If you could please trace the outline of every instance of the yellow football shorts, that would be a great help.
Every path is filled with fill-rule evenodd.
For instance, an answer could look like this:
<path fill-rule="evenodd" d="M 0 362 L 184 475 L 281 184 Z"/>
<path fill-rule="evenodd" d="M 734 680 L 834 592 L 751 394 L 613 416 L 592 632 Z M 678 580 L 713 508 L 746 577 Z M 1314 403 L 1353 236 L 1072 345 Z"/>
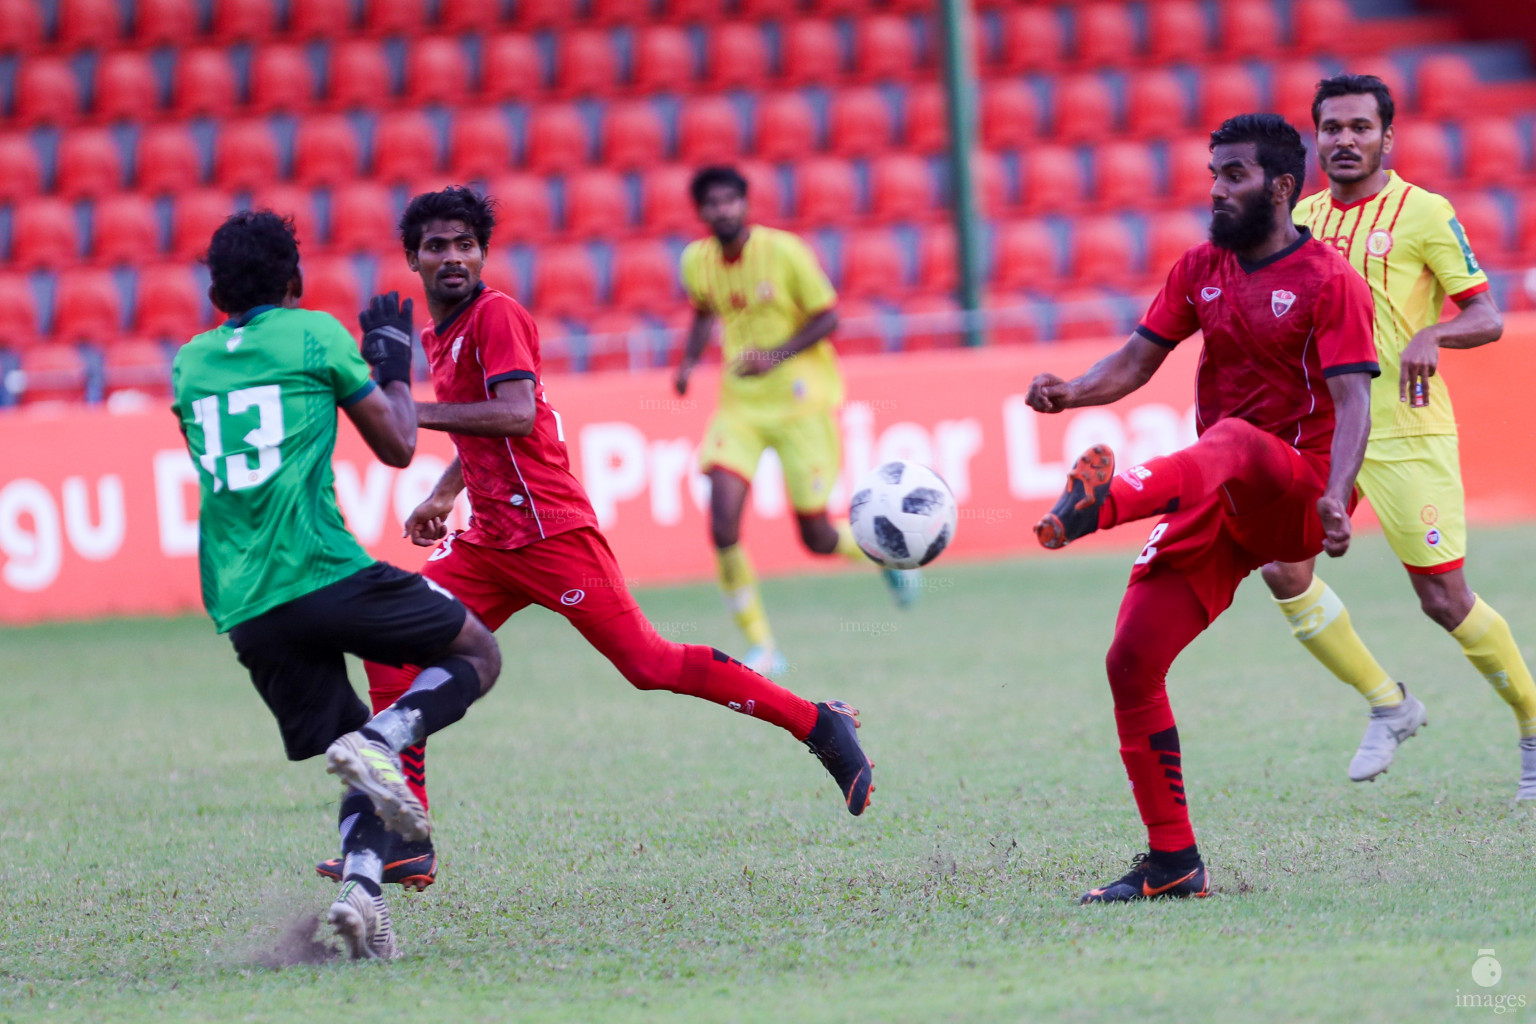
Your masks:
<path fill-rule="evenodd" d="M 1377 513 L 1390 546 L 1410 573 L 1431 575 L 1461 568 L 1466 552 L 1466 531 L 1463 488 L 1459 466 L 1458 438 L 1454 435 L 1428 435 L 1371 440 L 1356 485 Z"/>
<path fill-rule="evenodd" d="M 700 454 L 700 469 L 705 472 L 720 467 L 751 482 L 764 449 L 771 447 L 776 451 L 782 464 L 787 493 L 795 513 L 809 515 L 821 512 L 826 508 L 830 491 L 836 479 L 841 457 L 839 432 L 832 412 L 804 413 L 772 419 L 757 419 L 727 408 L 719 408 L 714 414 L 706 431 Z"/>

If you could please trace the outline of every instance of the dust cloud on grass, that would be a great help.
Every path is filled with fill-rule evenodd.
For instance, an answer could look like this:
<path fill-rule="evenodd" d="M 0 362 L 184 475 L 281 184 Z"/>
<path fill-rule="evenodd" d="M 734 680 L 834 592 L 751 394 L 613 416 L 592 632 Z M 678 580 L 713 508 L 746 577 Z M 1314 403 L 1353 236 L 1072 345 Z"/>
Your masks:
<path fill-rule="evenodd" d="M 256 967 L 275 970 L 298 966 L 328 963 L 342 958 L 342 951 L 331 935 L 313 898 L 292 892 L 281 892 L 270 888 L 253 902 L 249 917 L 231 934 L 229 943 L 222 951 L 214 949 L 213 958 L 235 968 Z"/>

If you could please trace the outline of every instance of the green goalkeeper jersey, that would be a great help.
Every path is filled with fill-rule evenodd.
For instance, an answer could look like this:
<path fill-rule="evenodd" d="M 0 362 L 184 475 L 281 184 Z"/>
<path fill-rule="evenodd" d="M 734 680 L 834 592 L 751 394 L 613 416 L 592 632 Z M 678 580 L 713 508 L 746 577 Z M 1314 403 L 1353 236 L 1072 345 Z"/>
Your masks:
<path fill-rule="evenodd" d="M 204 606 L 221 632 L 272 608 L 340 580 L 374 562 L 345 526 L 334 495 L 332 456 L 336 438 L 338 405 L 345 407 L 365 397 L 375 386 L 353 338 L 335 318 L 323 312 L 262 306 L 192 339 L 177 352 L 173 367 L 174 408 L 198 472 L 200 487 L 200 567 Z"/>

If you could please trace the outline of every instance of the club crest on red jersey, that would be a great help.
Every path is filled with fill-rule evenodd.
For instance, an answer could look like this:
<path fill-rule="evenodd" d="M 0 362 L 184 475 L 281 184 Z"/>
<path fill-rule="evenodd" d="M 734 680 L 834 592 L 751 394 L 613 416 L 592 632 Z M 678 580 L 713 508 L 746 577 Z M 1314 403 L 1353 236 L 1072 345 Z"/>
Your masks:
<path fill-rule="evenodd" d="M 1220 296 L 1222 292 L 1220 288 L 1211 286 L 1203 287 L 1200 294 L 1203 300 L 1208 302 L 1213 300 Z"/>
<path fill-rule="evenodd" d="M 1296 300 L 1296 296 L 1293 292 L 1282 289 L 1277 289 L 1272 292 L 1272 310 L 1276 318 L 1282 317 L 1292 306 Z"/>

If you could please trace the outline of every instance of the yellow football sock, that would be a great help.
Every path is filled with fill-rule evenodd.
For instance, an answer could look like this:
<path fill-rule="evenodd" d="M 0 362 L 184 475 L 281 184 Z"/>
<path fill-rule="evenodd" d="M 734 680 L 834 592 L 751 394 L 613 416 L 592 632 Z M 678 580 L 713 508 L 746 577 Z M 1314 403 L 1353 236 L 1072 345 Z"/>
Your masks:
<path fill-rule="evenodd" d="M 751 564 L 742 546 L 738 544 L 724 549 L 717 549 L 718 579 L 726 604 L 750 645 L 773 647 L 773 640 L 767 616 L 758 592 L 757 579 Z"/>
<path fill-rule="evenodd" d="M 838 537 L 838 543 L 836 553 L 846 558 L 862 564 L 869 562 L 868 556 L 864 554 L 854 537 L 850 524 L 846 521 L 841 521 L 834 524 Z"/>
<path fill-rule="evenodd" d="M 1461 624 L 1451 631 L 1467 658 L 1508 704 L 1514 709 L 1521 737 L 1536 736 L 1536 684 L 1515 642 L 1506 620 L 1480 598 L 1475 598 L 1473 608 Z"/>
<path fill-rule="evenodd" d="M 1290 624 L 1294 636 L 1320 662 L 1342 681 L 1358 690 L 1372 707 L 1396 705 L 1402 701 L 1402 695 L 1398 685 L 1379 664 L 1353 629 L 1348 611 L 1339 597 L 1319 578 L 1315 576 L 1309 588 L 1300 596 L 1275 601 Z"/>

